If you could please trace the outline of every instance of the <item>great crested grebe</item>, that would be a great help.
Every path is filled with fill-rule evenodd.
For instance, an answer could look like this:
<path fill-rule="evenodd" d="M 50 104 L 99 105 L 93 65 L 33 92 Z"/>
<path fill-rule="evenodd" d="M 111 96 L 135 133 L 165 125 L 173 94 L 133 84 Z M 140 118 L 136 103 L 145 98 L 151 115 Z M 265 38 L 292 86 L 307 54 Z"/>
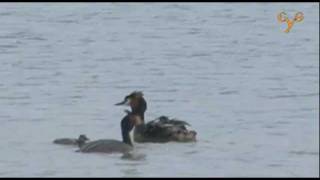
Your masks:
<path fill-rule="evenodd" d="M 174 119 L 170 119 L 165 116 L 161 116 L 147 123 L 144 122 L 144 114 L 147 108 L 147 104 L 143 96 L 143 93 L 139 91 L 135 91 L 130 94 L 126 96 L 122 102 L 115 104 L 116 105 L 127 105 L 131 107 L 131 112 L 127 110 L 125 111 L 131 122 L 135 122 L 134 137 L 134 141 L 142 143 L 143 142 L 167 142 L 171 141 L 184 142 L 192 142 L 196 141 L 196 137 L 197 133 L 192 130 L 188 130 L 186 126 L 191 126 L 187 122 Z"/>
<path fill-rule="evenodd" d="M 79 150 L 77 150 L 77 152 L 81 152 L 88 153 L 92 152 L 109 153 L 127 153 L 134 149 L 133 148 L 132 142 L 129 135 L 130 131 L 134 128 L 135 122 L 131 119 L 129 115 L 127 115 L 122 119 L 121 123 L 122 141 L 111 139 L 102 139 L 93 141 L 86 143 L 81 146 L 79 146 Z"/>

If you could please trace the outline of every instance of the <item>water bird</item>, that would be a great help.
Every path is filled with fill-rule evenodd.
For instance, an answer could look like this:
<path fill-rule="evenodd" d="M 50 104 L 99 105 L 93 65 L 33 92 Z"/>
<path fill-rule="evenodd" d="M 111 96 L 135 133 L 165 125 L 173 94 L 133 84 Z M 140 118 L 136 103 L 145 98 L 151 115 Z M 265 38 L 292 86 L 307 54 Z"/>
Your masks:
<path fill-rule="evenodd" d="M 74 138 L 62 138 L 56 139 L 52 142 L 55 144 L 68 145 L 74 145 L 81 146 L 86 143 L 86 142 L 90 140 L 86 135 L 82 134 L 80 135 L 79 135 L 78 139 Z"/>
<path fill-rule="evenodd" d="M 133 150 L 133 145 L 130 137 L 130 133 L 133 128 L 135 124 L 135 122 L 131 120 L 129 115 L 126 115 L 121 121 L 121 123 L 122 141 L 111 139 L 102 139 L 89 142 L 79 146 L 79 150 L 76 151 L 78 152 L 89 153 L 93 152 L 104 153 L 127 153 Z"/>
<path fill-rule="evenodd" d="M 122 102 L 115 104 L 116 106 L 122 105 L 126 105 L 131 107 L 131 111 L 125 110 L 129 119 L 133 122 L 135 126 L 133 135 L 134 141 L 139 143 L 150 142 L 158 143 L 174 141 L 179 142 L 192 142 L 196 141 L 196 137 L 197 133 L 193 130 L 188 130 L 187 126 L 190 126 L 190 124 L 184 121 L 179 120 L 175 119 L 171 119 L 166 116 L 161 116 L 145 124 L 144 118 L 144 114 L 147 109 L 147 103 L 143 96 L 143 93 L 140 91 L 135 91 L 130 94 L 126 96 Z"/>

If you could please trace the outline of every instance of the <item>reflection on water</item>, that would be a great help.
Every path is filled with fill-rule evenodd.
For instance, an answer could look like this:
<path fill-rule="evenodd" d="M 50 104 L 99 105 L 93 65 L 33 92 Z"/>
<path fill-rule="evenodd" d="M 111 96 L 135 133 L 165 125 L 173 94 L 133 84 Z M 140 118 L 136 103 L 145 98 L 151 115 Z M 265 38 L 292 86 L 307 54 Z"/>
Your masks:
<path fill-rule="evenodd" d="M 140 174 L 138 170 L 134 168 L 131 168 L 127 169 L 122 169 L 121 171 L 124 175 L 124 177 L 132 177 L 136 176 Z"/>
<path fill-rule="evenodd" d="M 129 153 L 128 153 L 126 153 L 122 155 L 121 158 L 125 160 L 136 161 L 141 161 L 146 159 L 146 154 Z"/>
<path fill-rule="evenodd" d="M 205 3 L 154 3 L 150 4 L 122 3 L 94 3 L 54 4 L 30 3 L 26 4 L 1 3 L 0 8 L 0 135 L 2 139 L 0 161 L 0 176 L 117 177 L 147 176 L 151 177 L 196 176 L 212 177 L 229 176 L 319 176 L 319 171 L 319 92 L 319 4 L 315 3 L 250 3 L 243 4 Z M 134 90 L 143 91 L 148 104 L 146 122 L 162 115 L 187 121 L 198 133 L 198 141 L 194 143 L 159 143 L 134 144 L 135 150 L 132 154 L 98 154 L 75 153 L 76 148 L 58 146 L 50 142 L 58 137 L 76 137 L 82 133 L 93 139 L 121 139 L 120 120 L 125 114 L 122 109 L 112 105 Z M 305 20 L 286 34 L 276 19 L 277 12 L 289 10 L 304 12 Z"/>

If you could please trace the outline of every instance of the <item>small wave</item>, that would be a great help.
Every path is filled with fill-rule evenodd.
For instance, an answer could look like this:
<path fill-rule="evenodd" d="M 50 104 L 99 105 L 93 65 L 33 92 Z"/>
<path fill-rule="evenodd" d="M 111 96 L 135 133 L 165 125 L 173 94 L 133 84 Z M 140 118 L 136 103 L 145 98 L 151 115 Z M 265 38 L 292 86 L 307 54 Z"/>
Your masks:
<path fill-rule="evenodd" d="M 178 92 L 178 89 L 152 89 L 154 90 L 150 90 L 150 92 L 162 92 L 160 93 L 166 92 L 170 92 L 168 93 L 173 92 Z"/>
<path fill-rule="evenodd" d="M 28 66 L 30 67 L 25 67 L 25 69 L 30 70 L 44 70 L 44 67 L 34 66 Z"/>
<path fill-rule="evenodd" d="M 183 153 L 185 154 L 189 154 L 187 155 L 194 154 L 195 154 L 199 152 L 200 151 L 194 150 L 196 151 L 190 151 Z"/>
<path fill-rule="evenodd" d="M 193 53 L 195 54 L 192 54 L 188 57 L 198 57 L 211 56 L 211 54 L 207 53 Z"/>
<path fill-rule="evenodd" d="M 145 38 L 150 39 L 148 38 L 153 39 L 165 39 L 165 37 L 164 36 L 154 35 L 143 35 L 142 38 Z"/>
<path fill-rule="evenodd" d="M 305 69 L 313 69 L 318 68 L 320 67 L 316 67 L 311 65 L 301 66 L 303 65 L 296 65 L 295 67 L 302 70 Z"/>
<path fill-rule="evenodd" d="M 267 133 L 270 135 L 277 136 L 283 136 L 288 135 L 286 133 L 276 132 Z"/>
<path fill-rule="evenodd" d="M 246 163 L 251 163 L 251 161 L 247 159 L 241 158 L 236 158 L 233 160 Z"/>
<path fill-rule="evenodd" d="M 271 167 L 276 167 L 276 168 L 284 166 L 281 164 L 269 164 L 266 166 Z"/>
<path fill-rule="evenodd" d="M 119 17 L 104 17 L 103 20 L 121 20 L 123 18 Z"/>
<path fill-rule="evenodd" d="M 0 39 L 13 39 L 17 38 L 13 35 L 2 35 L 1 37 L 0 35 Z"/>
<path fill-rule="evenodd" d="M 159 100 L 154 100 L 154 102 L 174 102 L 176 100 L 172 99 L 157 99 Z"/>
<path fill-rule="evenodd" d="M 276 127 L 277 126 L 270 125 L 267 125 L 263 126 L 263 128 L 270 129 L 272 129 Z"/>
<path fill-rule="evenodd" d="M 0 16 L 8 16 L 12 15 L 12 12 L 2 12 L 1 11 Z"/>
<path fill-rule="evenodd" d="M 149 87 L 145 86 L 130 86 L 120 85 L 122 86 L 118 85 L 120 86 L 114 86 L 114 88 L 119 89 L 146 89 Z"/>
<path fill-rule="evenodd" d="M 31 40 L 40 41 L 46 41 L 47 39 L 46 38 L 38 37 L 28 37 L 27 40 Z"/>
<path fill-rule="evenodd" d="M 245 65 L 243 66 L 240 67 L 246 69 L 250 69 L 254 68 L 254 66 L 248 65 Z"/>
<path fill-rule="evenodd" d="M 76 96 L 72 96 L 69 98 L 74 99 L 80 99 L 84 97 L 81 95 L 74 95 Z"/>
<path fill-rule="evenodd" d="M 278 124 L 290 124 L 290 122 L 288 121 L 278 121 L 274 123 Z"/>
<path fill-rule="evenodd" d="M 23 96 L 9 97 L 5 97 L 1 96 L 3 97 L 0 96 L 0 99 L 5 100 L 17 100 L 30 99 L 30 96 Z"/>
<path fill-rule="evenodd" d="M 240 19 L 244 19 L 251 18 L 249 16 L 241 15 L 239 16 L 236 17 L 236 18 Z"/>
<path fill-rule="evenodd" d="M 35 86 L 41 86 L 44 84 L 42 83 L 17 83 L 16 86 L 21 87 L 23 87 L 32 86 L 30 87 Z"/>
<path fill-rule="evenodd" d="M 40 118 L 34 118 L 30 119 L 30 121 L 35 122 L 41 122 L 46 121 L 44 119 Z"/>
<path fill-rule="evenodd" d="M 75 20 L 59 20 L 55 22 L 68 24 L 73 23 L 79 23 L 79 21 Z"/>
<path fill-rule="evenodd" d="M 230 90 L 232 91 L 226 91 L 220 92 L 221 95 L 225 95 L 234 94 L 238 94 L 238 91 L 234 90 Z"/>
<path fill-rule="evenodd" d="M 319 155 L 319 152 L 304 151 L 302 150 L 300 151 L 292 151 L 288 152 L 291 154 L 300 155 Z"/>
<path fill-rule="evenodd" d="M 0 48 L 3 49 L 17 48 L 19 46 L 15 45 L 0 45 Z"/>
<path fill-rule="evenodd" d="M 216 73 L 212 73 L 212 75 L 234 75 L 234 73 L 224 73 L 214 72 Z"/>
<path fill-rule="evenodd" d="M 267 88 L 270 90 L 275 91 L 279 91 L 288 90 L 288 88 Z"/>
<path fill-rule="evenodd" d="M 291 98 L 304 97 L 308 97 L 317 96 L 320 94 L 318 93 L 312 93 L 308 94 L 289 94 L 285 95 L 269 96 L 260 96 L 263 97 L 271 99 L 287 98 Z"/>

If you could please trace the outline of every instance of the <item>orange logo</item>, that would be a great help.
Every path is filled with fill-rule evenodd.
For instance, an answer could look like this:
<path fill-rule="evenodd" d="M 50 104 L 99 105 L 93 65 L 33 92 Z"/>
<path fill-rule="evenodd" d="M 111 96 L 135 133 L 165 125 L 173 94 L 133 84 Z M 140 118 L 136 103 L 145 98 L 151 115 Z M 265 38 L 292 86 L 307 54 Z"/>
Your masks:
<path fill-rule="evenodd" d="M 282 12 L 278 14 L 277 18 L 280 23 L 286 22 L 287 24 L 287 29 L 283 32 L 288 33 L 290 31 L 294 24 L 294 23 L 299 22 L 301 22 L 304 18 L 304 16 L 302 12 L 300 12 L 296 13 L 294 19 L 292 20 L 290 20 L 285 12 Z"/>

